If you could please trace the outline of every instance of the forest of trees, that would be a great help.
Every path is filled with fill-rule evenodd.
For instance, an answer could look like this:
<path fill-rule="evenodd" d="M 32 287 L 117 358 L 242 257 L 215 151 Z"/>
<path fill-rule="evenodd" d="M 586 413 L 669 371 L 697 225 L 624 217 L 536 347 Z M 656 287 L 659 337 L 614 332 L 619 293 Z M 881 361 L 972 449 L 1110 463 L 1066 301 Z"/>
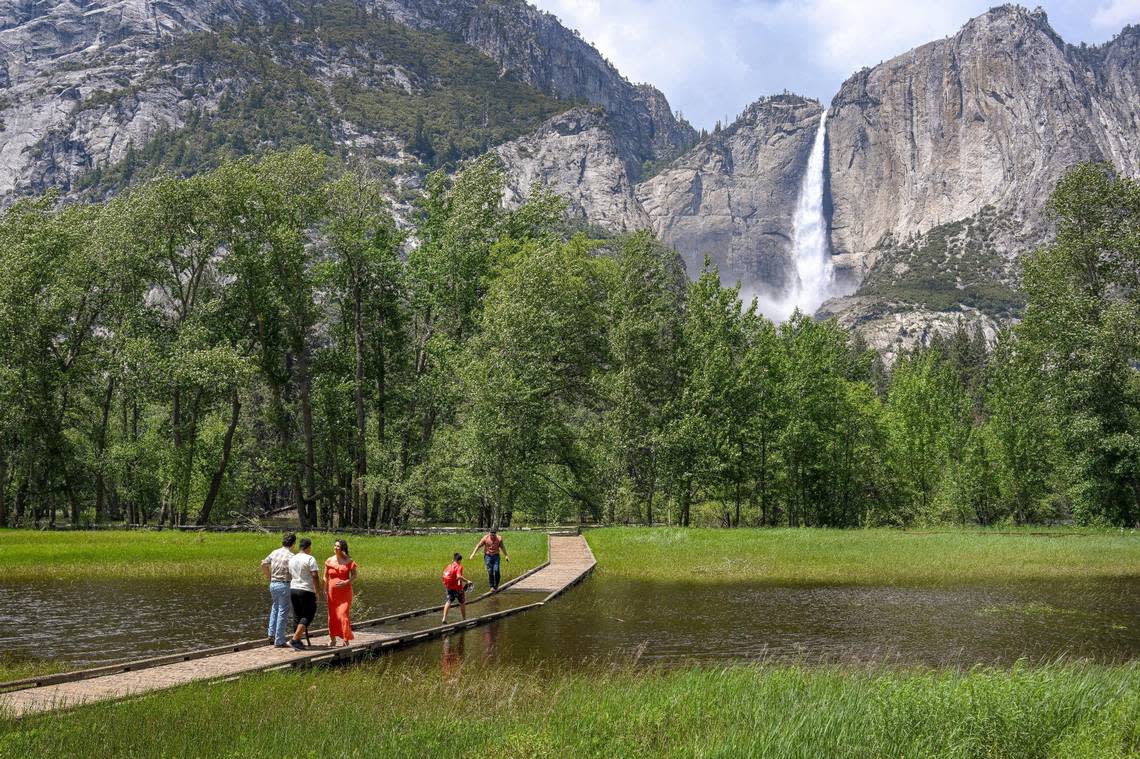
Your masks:
<path fill-rule="evenodd" d="M 994 342 L 962 329 L 887 365 L 837 323 L 797 315 L 775 326 L 723 285 L 713 267 L 689 283 L 677 255 L 645 233 L 602 241 L 566 230 L 559 198 L 541 193 L 514 211 L 500 207 L 504 179 L 492 157 L 476 160 L 454 177 L 432 174 L 412 230 L 392 218 L 382 183 L 359 172 L 338 172 L 312 148 L 235 161 L 189 179 L 161 178 L 99 205 L 64 204 L 53 196 L 19 201 L 0 218 L 0 525 L 238 522 L 297 505 L 303 526 L 397 527 L 423 523 L 510 524 L 579 520 L 616 523 L 843 526 L 1057 521 L 1132 526 L 1140 516 L 1140 187 L 1101 165 L 1080 166 L 1062 180 L 1051 200 L 1058 235 L 1024 266 L 1024 318 Z"/>

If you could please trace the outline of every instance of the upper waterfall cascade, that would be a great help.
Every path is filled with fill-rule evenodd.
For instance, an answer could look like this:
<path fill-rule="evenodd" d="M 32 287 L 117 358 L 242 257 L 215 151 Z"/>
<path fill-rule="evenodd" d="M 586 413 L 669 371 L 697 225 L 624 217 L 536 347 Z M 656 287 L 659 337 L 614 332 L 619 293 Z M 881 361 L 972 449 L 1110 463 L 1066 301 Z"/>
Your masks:
<path fill-rule="evenodd" d="M 794 278 L 788 291 L 779 298 L 762 304 L 760 309 L 773 319 L 784 321 L 797 309 L 809 315 L 813 314 L 831 295 L 834 279 L 826 219 L 824 213 L 824 184 L 827 111 L 823 110 L 810 153 L 793 220 L 793 248 Z"/>

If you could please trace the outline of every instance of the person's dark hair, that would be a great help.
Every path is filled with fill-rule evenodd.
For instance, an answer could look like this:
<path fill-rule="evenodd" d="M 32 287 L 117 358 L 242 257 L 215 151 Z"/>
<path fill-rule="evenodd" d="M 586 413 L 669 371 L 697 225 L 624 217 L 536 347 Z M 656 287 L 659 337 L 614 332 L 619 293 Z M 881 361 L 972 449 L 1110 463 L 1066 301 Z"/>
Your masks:
<path fill-rule="evenodd" d="M 458 562 L 461 562 L 462 558 L 462 554 L 460 553 L 454 553 L 454 560 Z"/>
<path fill-rule="evenodd" d="M 282 546 L 288 548 L 293 546 L 296 541 L 296 535 L 291 532 L 284 535 L 282 539 Z"/>
<path fill-rule="evenodd" d="M 299 548 L 302 550 L 311 547 L 312 543 L 311 539 L 307 538 L 302 538 L 299 544 Z"/>
<path fill-rule="evenodd" d="M 341 549 L 346 556 L 350 556 L 349 547 L 347 541 L 342 538 L 336 540 L 336 543 L 340 545 Z"/>
<path fill-rule="evenodd" d="M 496 535 L 498 531 L 497 530 L 496 528 L 492 527 L 491 529 L 490 527 L 489 533 L 493 535 Z"/>

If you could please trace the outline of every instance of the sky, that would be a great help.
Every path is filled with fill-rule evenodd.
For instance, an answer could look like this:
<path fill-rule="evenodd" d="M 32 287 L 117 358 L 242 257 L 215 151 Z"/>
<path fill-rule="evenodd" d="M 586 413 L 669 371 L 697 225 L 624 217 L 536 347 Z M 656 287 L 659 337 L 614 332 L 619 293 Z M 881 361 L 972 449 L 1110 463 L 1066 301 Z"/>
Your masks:
<path fill-rule="evenodd" d="M 558 16 L 567 27 L 577 30 L 632 81 L 650 83 L 664 91 L 672 107 L 697 127 L 712 128 L 717 120 L 731 122 L 744 107 L 762 96 L 787 90 L 829 102 L 845 79 L 864 66 L 873 66 L 921 44 L 953 34 L 968 20 L 1001 3 L 997 0 L 531 0 L 535 5 Z M 1068 43 L 1103 43 L 1130 23 L 1140 23 L 1140 0 L 1047 0 L 1041 3 L 1052 26 Z"/>

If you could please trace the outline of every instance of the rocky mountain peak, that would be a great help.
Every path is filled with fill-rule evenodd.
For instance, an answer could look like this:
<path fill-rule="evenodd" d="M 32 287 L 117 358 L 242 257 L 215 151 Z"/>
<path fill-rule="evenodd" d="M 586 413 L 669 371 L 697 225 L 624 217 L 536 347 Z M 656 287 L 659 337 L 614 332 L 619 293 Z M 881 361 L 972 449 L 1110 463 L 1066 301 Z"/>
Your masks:
<path fill-rule="evenodd" d="M 971 20 L 954 36 L 930 43 L 850 77 L 833 100 L 827 127 L 832 209 L 832 249 L 863 282 L 850 314 L 832 304 L 828 310 L 874 334 L 882 324 L 881 333 L 921 335 L 941 318 L 931 315 L 968 308 L 987 318 L 1006 318 L 1017 309 L 1018 258 L 1046 240 L 1051 230 L 1044 203 L 1059 178 L 1073 165 L 1088 160 L 1108 160 L 1129 176 L 1140 174 L 1140 150 L 1135 139 L 1140 102 L 1140 59 L 1131 31 L 1098 48 L 1068 46 L 1051 28 L 1043 11 L 1005 4 Z"/>
<path fill-rule="evenodd" d="M 818 100 L 791 93 L 783 93 L 762 97 L 746 106 L 739 117 L 727 128 L 731 129 L 743 123 L 756 123 L 782 117 L 793 114 L 800 109 L 813 107 L 818 111 L 822 107 Z"/>
<path fill-rule="evenodd" d="M 511 72 L 538 89 L 569 100 L 580 100 L 604 107 L 609 114 L 621 156 L 631 179 L 640 175 L 644 163 L 674 156 L 694 144 L 697 136 L 691 125 L 676 118 L 663 93 L 649 85 L 634 85 L 575 31 L 567 30 L 557 18 L 521 0 L 371 0 L 376 6 L 402 22 L 420 28 L 445 31 L 455 35 L 498 62 L 505 72 Z"/>
<path fill-rule="evenodd" d="M 1053 45 L 1064 48 L 1065 43 L 1050 25 L 1045 11 L 1040 7 L 1030 10 L 1023 6 L 1012 4 L 1005 4 L 993 8 L 967 22 L 955 37 L 963 44 L 984 44 L 1001 45 L 1004 49 L 1017 48 L 1031 38 L 1038 37 L 1051 41 Z"/>

